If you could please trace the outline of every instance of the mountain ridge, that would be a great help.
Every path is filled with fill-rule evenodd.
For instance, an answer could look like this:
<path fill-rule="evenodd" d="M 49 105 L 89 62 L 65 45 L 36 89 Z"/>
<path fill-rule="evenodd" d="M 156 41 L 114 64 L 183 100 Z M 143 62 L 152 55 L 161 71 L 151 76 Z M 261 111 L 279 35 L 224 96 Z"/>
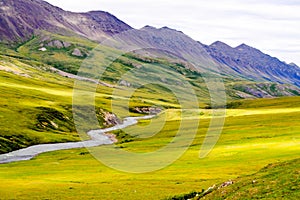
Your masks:
<path fill-rule="evenodd" d="M 3 42 L 23 42 L 29 39 L 38 31 L 43 30 L 59 34 L 66 35 L 71 33 L 83 36 L 92 40 L 100 41 L 108 37 L 113 34 L 132 29 L 131 27 L 108 12 L 100 11 L 92 11 L 85 13 L 76 13 L 64 10 L 58 7 L 53 6 L 45 1 L 39 0 L 13 0 L 15 1 L 7 0 L 1 0 L 0 5 L 0 21 L 1 25 L 0 32 L 0 37 Z"/>
<path fill-rule="evenodd" d="M 217 62 L 222 63 L 228 66 L 235 71 L 241 74 L 248 74 L 249 77 L 255 80 L 262 80 L 271 81 L 279 83 L 287 83 L 295 85 L 299 87 L 300 85 L 300 69 L 297 65 L 293 65 L 287 64 L 281 61 L 277 58 L 270 56 L 255 48 L 245 44 L 242 44 L 234 48 L 220 43 L 213 43 L 213 45 L 207 46 L 205 47 L 209 53 Z"/>
<path fill-rule="evenodd" d="M 280 84 L 289 84 L 300 87 L 300 68 L 294 64 L 286 64 L 278 59 L 266 54 L 259 50 L 244 43 L 236 47 L 232 47 L 220 41 L 216 41 L 210 45 L 206 45 L 193 39 L 182 32 L 165 26 L 160 28 L 156 28 L 148 25 L 139 30 L 133 28 L 110 13 L 102 11 L 93 11 L 82 13 L 75 13 L 61 9 L 41 0 L 1 0 L 0 3 L 0 39 L 2 43 L 9 42 L 14 42 L 18 43 L 27 41 L 37 32 L 46 31 L 57 34 L 64 35 L 73 35 L 83 37 L 93 41 L 104 41 L 108 38 L 118 38 L 127 44 L 156 49 L 160 52 L 164 51 L 176 54 L 179 59 L 184 59 L 189 62 L 192 61 L 194 65 L 198 65 L 199 72 L 203 73 L 222 74 L 221 76 L 229 77 L 257 82 L 272 82 Z M 81 55 L 77 49 L 74 54 Z"/>

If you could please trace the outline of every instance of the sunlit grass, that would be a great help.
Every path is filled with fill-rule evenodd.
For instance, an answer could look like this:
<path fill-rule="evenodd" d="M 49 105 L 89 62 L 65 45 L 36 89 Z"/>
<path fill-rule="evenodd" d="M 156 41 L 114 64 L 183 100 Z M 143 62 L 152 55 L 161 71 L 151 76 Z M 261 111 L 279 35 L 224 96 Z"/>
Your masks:
<path fill-rule="evenodd" d="M 99 162 L 84 149 L 52 152 L 43 154 L 30 161 L 0 165 L 0 198 L 7 199 L 82 199 L 83 195 L 87 199 L 160 199 L 177 194 L 205 189 L 213 184 L 256 172 L 269 163 L 299 158 L 300 102 L 299 97 L 250 100 L 233 102 L 232 107 L 226 111 L 226 121 L 221 137 L 209 156 L 203 159 L 199 158 L 200 149 L 207 132 L 212 116 L 212 109 L 180 110 L 180 106 L 171 92 L 164 90 L 163 94 L 161 89 L 154 85 L 137 89 L 128 103 L 130 108 L 156 105 L 167 109 L 151 121 L 143 120 L 135 127 L 129 127 L 123 131 L 132 135 L 129 142 L 119 142 L 115 147 L 131 152 L 143 153 L 156 151 L 170 142 L 176 134 L 181 121 L 185 121 L 185 129 L 183 133 L 187 136 L 197 129 L 197 134 L 192 144 L 182 157 L 169 166 L 161 170 L 143 174 L 132 174 L 116 171 L 105 166 Z M 0 65 L 6 66 L 10 71 L 0 70 L 0 127 L 1 151 L 6 152 L 35 144 L 74 141 L 81 140 L 75 130 L 69 132 L 48 130 L 36 130 L 37 116 L 43 112 L 40 107 L 52 108 L 70 117 L 72 116 L 72 100 L 74 80 L 59 76 L 49 71 L 49 66 L 42 63 L 53 59 L 56 63 L 60 60 L 66 62 L 70 70 L 78 69 L 81 59 L 75 58 L 64 52 L 57 51 L 49 57 L 36 50 L 37 40 L 33 40 L 19 49 L 21 54 L 30 56 L 34 60 L 26 61 L 5 56 L 1 56 Z M 92 105 L 112 111 L 111 104 L 113 99 L 119 117 L 134 116 L 141 115 L 136 113 L 129 113 L 125 104 L 127 88 L 122 88 L 116 93 L 114 88 L 110 88 L 98 85 L 96 89 L 95 102 L 86 102 L 82 99 L 82 105 Z M 84 44 L 86 48 L 95 47 L 95 43 L 75 38 L 66 38 L 55 35 L 56 39 L 67 40 L 77 44 Z M 80 89 L 94 94 L 94 83 L 82 82 Z M 196 91 L 207 98 L 200 102 L 201 108 L 207 107 L 208 92 L 200 87 Z M 129 66 L 117 62 L 114 66 L 120 72 L 125 73 Z M 13 71 L 27 74 L 31 77 L 15 75 Z M 105 77 L 110 78 L 114 73 L 107 71 Z M 195 127 L 195 120 L 200 120 L 200 126 Z M 117 84 L 118 79 L 113 79 L 109 82 Z M 151 69 L 154 75 L 158 70 Z M 87 125 L 86 129 L 94 128 Z M 158 134 L 151 135 L 151 131 Z"/>
<path fill-rule="evenodd" d="M 44 154 L 31 161 L 15 163 L 0 166 L 0 175 L 1 179 L 0 190 L 3 197 L 23 199 L 36 197 L 43 198 L 62 198 L 79 199 L 82 195 L 89 199 L 95 198 L 110 199 L 161 199 L 178 194 L 205 189 L 214 184 L 241 176 L 254 173 L 270 163 L 294 159 L 299 157 L 300 148 L 299 144 L 300 140 L 299 135 L 300 126 L 299 119 L 300 113 L 297 107 L 291 108 L 294 99 L 285 99 L 286 104 L 279 109 L 278 107 L 271 112 L 272 108 L 265 107 L 260 111 L 245 114 L 246 109 L 229 111 L 223 133 L 219 141 L 209 156 L 203 159 L 199 159 L 200 148 L 209 124 L 209 119 L 202 119 L 197 135 L 191 147 L 181 158 L 171 165 L 159 171 L 143 174 L 131 174 L 116 171 L 105 166 L 100 163 L 83 149 L 54 152 Z M 135 152 L 146 152 L 153 151 L 167 144 L 174 135 L 179 122 L 173 119 L 181 113 L 177 110 L 169 110 L 166 124 L 160 133 L 153 137 L 144 139 L 137 139 L 129 143 L 120 144 L 125 150 Z M 140 126 L 147 126 L 149 122 L 143 121 Z M 288 110 L 277 115 L 277 110 Z M 159 117 L 151 123 L 158 123 Z M 259 106 L 259 102 L 254 105 Z M 249 107 L 249 111 L 254 110 Z M 165 117 L 163 113 L 160 117 Z"/>

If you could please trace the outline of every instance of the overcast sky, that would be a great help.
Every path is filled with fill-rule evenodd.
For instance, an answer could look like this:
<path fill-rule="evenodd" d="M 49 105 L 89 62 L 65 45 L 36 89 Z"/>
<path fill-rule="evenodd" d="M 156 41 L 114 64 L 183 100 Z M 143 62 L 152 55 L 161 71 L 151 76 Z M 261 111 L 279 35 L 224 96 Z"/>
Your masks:
<path fill-rule="evenodd" d="M 182 31 L 194 39 L 206 44 L 210 44 L 217 40 L 222 41 L 234 47 L 244 43 L 257 48 L 288 63 L 293 62 L 300 66 L 300 0 L 86 0 L 82 1 L 76 0 L 46 0 L 52 4 L 58 6 L 66 10 L 72 11 L 83 12 L 93 10 L 101 10 L 109 12 L 128 24 L 135 28 L 140 28 L 146 25 L 158 27 L 166 26 Z"/>

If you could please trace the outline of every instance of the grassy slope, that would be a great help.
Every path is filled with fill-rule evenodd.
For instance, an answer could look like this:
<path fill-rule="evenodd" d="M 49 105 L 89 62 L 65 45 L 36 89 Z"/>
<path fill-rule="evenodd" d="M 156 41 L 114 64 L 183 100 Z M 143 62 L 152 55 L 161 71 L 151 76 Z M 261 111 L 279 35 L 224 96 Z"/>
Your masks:
<path fill-rule="evenodd" d="M 0 59 L 0 81 L 1 89 L 0 102 L 1 106 L 0 123 L 0 152 L 2 153 L 26 147 L 34 144 L 60 142 L 73 141 L 80 140 L 74 128 L 72 117 L 72 96 L 74 80 L 62 77 L 51 72 L 48 63 L 66 71 L 73 72 L 77 71 L 84 58 L 81 58 L 71 55 L 73 49 L 78 48 L 90 50 L 98 44 L 79 38 L 67 37 L 45 33 L 47 42 L 57 40 L 69 42 L 71 46 L 67 48 L 59 49 L 52 47 L 45 52 L 39 51 L 41 40 L 40 36 L 34 37 L 29 41 L 17 47 L 15 51 L 4 46 L 1 46 Z M 130 102 L 130 107 L 155 105 L 167 107 L 179 107 L 173 95 L 167 91 L 163 91 L 158 86 L 147 86 L 136 91 Z M 123 60 L 117 60 L 105 73 L 103 79 L 113 84 L 117 84 L 121 75 L 127 71 L 133 68 L 131 61 L 124 57 Z M 99 86 L 97 90 L 96 101 L 96 106 L 110 111 L 110 103 L 112 98 L 119 108 L 123 108 L 123 102 L 116 100 L 119 97 L 112 95 L 113 90 L 110 88 Z M 84 83 L 83 89 L 92 88 L 92 84 Z M 59 120 L 59 116 L 70 120 Z M 137 60 L 134 64 L 140 64 Z M 155 70 L 154 74 L 159 74 Z M 60 128 L 55 128 L 56 124 Z M 160 94 L 164 92 L 164 96 Z"/>
<path fill-rule="evenodd" d="M 218 143 L 210 155 L 204 159 L 198 158 L 200 148 L 209 120 L 204 118 L 193 146 L 177 161 L 173 164 L 160 171 L 139 175 L 123 173 L 110 169 L 101 164 L 83 149 L 46 153 L 31 161 L 0 165 L 0 176 L 2 180 L 0 186 L 0 192 L 4 198 L 33 199 L 31 198 L 72 199 L 79 199 L 83 196 L 87 199 L 162 199 L 175 194 L 186 193 L 193 191 L 200 191 L 218 182 L 222 182 L 242 176 L 255 173 L 267 164 L 282 161 L 299 158 L 299 132 L 300 124 L 298 119 L 300 114 L 298 105 L 292 109 L 295 98 L 285 98 L 284 100 L 278 99 L 273 101 L 284 101 L 281 107 L 290 111 L 279 115 L 275 112 L 266 114 L 244 115 L 240 114 L 236 116 L 227 117 L 223 133 Z M 151 151 L 167 143 L 174 134 L 171 129 L 179 122 L 170 119 L 161 133 L 152 138 L 142 140 L 138 139 L 129 143 L 119 144 L 129 151 L 142 152 Z M 252 106 L 259 107 L 261 103 L 268 110 L 267 100 L 263 101 L 251 101 Z M 170 110 L 171 114 L 176 116 L 176 112 Z M 270 109 L 274 106 L 272 102 Z"/>
<path fill-rule="evenodd" d="M 86 56 L 80 57 L 73 56 L 72 53 L 75 48 L 87 53 L 95 48 L 99 44 L 82 38 L 74 37 L 66 37 L 45 32 L 43 36 L 38 36 L 34 37 L 29 41 L 21 45 L 17 48 L 18 54 L 37 61 L 43 62 L 62 70 L 65 71 L 76 74 L 82 62 Z M 178 74 L 183 74 L 189 83 L 194 86 L 194 89 L 202 102 L 209 103 L 208 95 L 209 95 L 205 84 L 200 76 L 210 76 L 209 73 L 204 73 L 200 74 L 186 69 L 182 64 L 174 63 L 170 63 L 168 60 L 160 58 L 142 58 L 136 55 L 125 55 L 124 57 L 115 61 L 108 69 L 104 75 L 103 80 L 114 84 L 119 81 L 119 77 L 127 71 L 134 68 L 134 66 L 139 66 L 147 63 L 171 66 Z M 284 96 L 282 89 L 278 89 L 277 93 L 270 92 L 274 84 L 266 83 L 261 83 L 265 88 L 259 88 L 255 82 L 234 79 L 229 75 L 221 75 L 226 86 L 227 95 L 229 99 L 240 99 L 241 97 L 237 95 L 237 91 L 244 95 L 253 98 L 257 98 L 252 94 L 244 93 L 243 86 L 247 85 L 254 90 L 263 90 L 272 96 Z M 48 42 L 56 40 L 67 42 L 72 46 L 65 48 L 58 49 L 60 48 L 46 46 L 47 50 L 46 52 L 39 51 L 40 45 L 43 44 L 47 45 Z M 110 52 L 110 50 L 104 48 L 100 51 L 106 52 L 104 51 Z M 295 96 L 300 94 L 294 91 Z M 46 37 L 47 41 L 43 41 Z"/>
<path fill-rule="evenodd" d="M 44 71 L 41 71 L 36 68 L 43 67 L 38 65 L 34 67 L 26 64 L 16 59 L 7 57 L 1 57 L 0 65 L 4 66 L 8 69 L 21 74 L 22 75 L 16 75 L 12 72 L 0 71 L 0 82 L 1 86 L 0 105 L 1 112 L 0 131 L 1 135 L 0 139 L 1 143 L 1 152 L 9 151 L 30 145 L 45 142 L 52 142 L 78 140 L 74 129 L 57 131 L 46 129 L 38 129 L 36 125 L 40 123 L 37 119 L 37 116 L 44 113 L 42 107 L 50 107 L 54 110 L 61 112 L 67 117 L 71 117 L 70 111 L 72 88 L 72 82 L 69 80 Z"/>
<path fill-rule="evenodd" d="M 20 57 L 16 58 L 17 52 L 12 58 L 12 51 L 7 50 L 10 56 L 0 55 L 0 92 L 0 148 L 0 152 L 3 153 L 33 145 L 43 143 L 50 143 L 72 141 L 78 141 L 80 138 L 76 132 L 72 117 L 72 100 L 74 80 L 66 78 L 51 72 L 49 66 L 39 61 L 25 59 Z M 145 88 L 136 91 L 130 102 L 130 107 L 143 106 L 150 106 L 154 104 L 169 107 L 178 107 L 174 102 L 174 96 L 166 94 L 161 98 L 157 90 L 152 88 L 149 89 Z M 105 109 L 111 112 L 110 104 L 112 99 L 118 99 L 118 96 L 112 94 L 113 89 L 98 85 L 96 97 L 96 107 Z M 83 83 L 80 87 L 86 91 L 93 87 L 92 83 Z M 122 101 L 116 101 L 117 107 L 123 108 Z M 87 129 L 97 128 L 95 127 L 89 127 Z M 101 119 L 99 119 L 102 126 Z"/>
<path fill-rule="evenodd" d="M 140 175 L 135 175 L 117 172 L 100 164 L 83 149 L 55 152 L 44 154 L 31 161 L 1 165 L 0 176 L 1 181 L 0 188 L 1 197 L 9 199 L 56 198 L 65 198 L 79 199 L 81 194 L 87 198 L 118 199 L 159 199 L 176 194 L 189 192 L 193 190 L 200 190 L 213 184 L 243 175 L 254 173 L 269 163 L 286 160 L 298 157 L 299 148 L 299 97 L 268 100 L 246 101 L 232 105 L 233 109 L 229 111 L 224 132 L 218 144 L 210 156 L 202 160 L 198 159 L 200 147 L 209 123 L 209 111 L 205 111 L 196 139 L 186 154 L 172 165 L 158 172 Z M 78 136 L 73 129 L 67 129 L 72 122 L 65 124 L 56 119 L 50 118 L 54 122 L 60 125 L 61 129 L 46 128 L 37 130 L 37 118 L 42 114 L 45 118 L 45 107 L 54 109 L 50 113 L 57 111 L 66 117 L 71 118 L 71 109 L 73 80 L 58 76 L 48 71 L 44 62 L 50 62 L 58 67 L 69 66 L 70 73 L 77 69 L 82 59 L 70 56 L 71 49 L 67 51 L 53 49 L 52 55 L 44 56 L 35 48 L 38 43 L 34 39 L 18 49 L 20 53 L 7 50 L 6 54 L 12 55 L 17 58 L 1 56 L 1 65 L 9 68 L 14 71 L 31 77 L 16 75 L 11 72 L 0 71 L 1 93 L 0 98 L 1 110 L 0 115 L 1 151 L 5 152 L 38 143 L 72 141 L 80 140 Z M 132 142 L 118 145 L 129 151 L 144 152 L 156 150 L 169 142 L 174 134 L 180 119 L 176 110 L 169 110 L 170 117 L 162 131 L 153 138 L 143 139 L 133 138 Z M 138 106 L 157 105 L 173 108 L 177 107 L 173 95 L 161 94 L 159 88 L 152 86 L 148 88 L 142 88 L 136 92 L 130 103 L 132 107 Z M 99 86 L 96 102 L 98 106 L 109 110 L 110 99 L 119 97 L 111 95 L 112 89 Z M 121 74 L 132 67 L 129 63 L 117 62 L 114 66 Z M 112 83 L 118 80 L 109 80 L 114 72 L 112 68 L 106 75 L 107 79 Z M 87 42 L 80 42 L 86 48 L 92 48 L 94 44 Z M 191 83 L 193 82 L 196 74 L 189 74 Z M 188 116 L 191 121 L 200 116 Z M 205 95 L 205 90 L 200 88 L 198 92 Z M 84 87 L 89 88 L 92 84 L 86 83 Z M 59 39 L 71 39 L 55 35 Z M 24 55 L 31 58 L 20 59 Z M 79 40 L 72 38 L 74 43 Z M 120 100 L 119 107 L 123 106 Z M 199 84 L 203 83 L 198 79 Z"/>
<path fill-rule="evenodd" d="M 215 191 L 205 197 L 205 199 L 263 199 L 299 199 L 300 195 L 300 170 L 299 172 L 300 158 L 295 160 L 289 161 L 281 163 L 270 164 L 255 174 L 239 178 L 235 180 L 233 185 Z"/>
<path fill-rule="evenodd" d="M 215 185 L 206 190 L 202 190 L 201 192 L 193 192 L 186 194 L 179 195 L 167 198 L 169 200 L 184 200 L 188 199 L 192 200 L 209 199 L 216 199 L 214 200 L 223 199 L 295 199 L 299 199 L 300 195 L 299 188 L 300 190 L 300 173 L 299 169 L 300 159 L 297 159 L 284 162 L 280 162 L 268 165 L 259 171 L 253 174 L 241 177 L 221 183 Z"/>

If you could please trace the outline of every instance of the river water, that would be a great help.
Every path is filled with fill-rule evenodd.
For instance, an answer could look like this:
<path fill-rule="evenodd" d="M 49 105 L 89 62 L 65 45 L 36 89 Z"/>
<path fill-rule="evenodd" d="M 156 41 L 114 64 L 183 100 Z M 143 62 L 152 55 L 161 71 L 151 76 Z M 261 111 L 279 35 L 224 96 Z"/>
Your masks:
<path fill-rule="evenodd" d="M 91 139 L 87 141 L 75 142 L 62 143 L 52 144 L 45 144 L 37 145 L 22 149 L 5 154 L 0 154 L 0 164 L 21 161 L 30 160 L 40 154 L 43 153 L 61 150 L 73 149 L 82 148 L 95 147 L 103 145 L 110 145 L 114 143 L 105 133 L 126 128 L 126 127 L 134 125 L 138 123 L 138 120 L 145 119 L 151 119 L 156 115 L 147 115 L 149 116 L 137 117 L 131 117 L 125 118 L 122 124 L 119 124 L 109 128 L 96 130 L 92 130 L 87 133 Z"/>

